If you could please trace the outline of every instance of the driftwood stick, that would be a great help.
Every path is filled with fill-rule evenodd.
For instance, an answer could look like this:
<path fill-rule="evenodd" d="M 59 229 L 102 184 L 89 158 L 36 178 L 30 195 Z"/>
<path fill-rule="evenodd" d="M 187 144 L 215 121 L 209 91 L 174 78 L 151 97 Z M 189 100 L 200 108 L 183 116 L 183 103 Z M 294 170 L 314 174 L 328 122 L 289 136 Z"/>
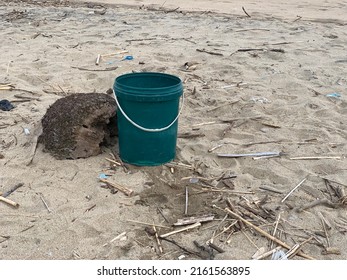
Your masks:
<path fill-rule="evenodd" d="M 182 246 L 175 241 L 170 239 L 168 239 L 165 237 L 163 237 L 159 236 L 159 238 L 166 241 L 171 243 L 175 245 L 184 251 L 189 254 L 195 255 L 202 259 L 204 259 L 204 258 L 200 253 L 196 252 L 193 251 Z"/>
<path fill-rule="evenodd" d="M 265 237 L 275 242 L 285 248 L 289 250 L 291 249 L 291 246 L 290 246 L 281 240 L 278 239 L 274 237 L 265 231 L 258 227 L 254 225 L 250 222 L 240 216 L 232 211 L 228 208 L 225 208 L 225 211 L 231 216 L 241 221 L 245 224 L 249 226 Z M 306 259 L 313 260 L 314 260 L 314 258 L 301 252 L 298 252 L 298 255 Z"/>
<path fill-rule="evenodd" d="M 30 160 L 28 161 L 26 165 L 28 166 L 32 163 L 35 156 L 38 145 L 38 140 L 39 136 L 35 136 L 33 139 L 33 143 L 32 148 L 30 154 Z"/>
<path fill-rule="evenodd" d="M 318 212 L 318 215 L 322 221 L 322 223 L 323 221 L 325 225 L 328 230 L 331 230 L 332 228 L 332 226 L 329 221 L 325 218 L 321 212 Z"/>
<path fill-rule="evenodd" d="M 175 226 L 179 226 L 193 224 L 198 222 L 203 223 L 201 222 L 206 222 L 213 221 L 214 219 L 214 215 L 212 214 L 206 214 L 208 215 L 197 216 L 187 217 L 182 219 L 178 219 L 176 223 L 172 224 Z"/>
<path fill-rule="evenodd" d="M 218 252 L 220 253 L 224 253 L 226 251 L 224 250 L 218 246 L 211 242 L 210 243 L 209 241 L 208 246 L 212 248 Z"/>
<path fill-rule="evenodd" d="M 71 66 L 71 68 L 77 69 L 83 71 L 95 71 L 99 72 L 104 71 L 113 71 L 117 69 L 118 67 L 119 66 L 109 67 L 108 67 L 104 69 L 92 69 L 81 67 Z"/>
<path fill-rule="evenodd" d="M 286 256 L 289 260 L 289 258 L 294 256 L 301 250 L 302 246 L 311 241 L 314 237 L 312 235 L 311 237 L 299 244 L 294 245 L 286 254 Z"/>
<path fill-rule="evenodd" d="M 197 223 L 196 223 L 192 225 L 176 230 L 169 232 L 165 234 L 160 235 L 160 238 L 164 238 L 172 235 L 178 233 L 193 229 L 201 226 L 201 223 L 199 222 Z"/>
<path fill-rule="evenodd" d="M 45 206 L 48 212 L 51 213 L 52 212 L 50 208 L 49 209 L 48 205 L 45 200 L 42 194 L 40 194 L 40 198 Z"/>
<path fill-rule="evenodd" d="M 203 49 L 196 49 L 196 51 L 201 52 L 207 53 L 207 54 L 219 56 L 223 56 L 223 54 L 221 53 L 214 52 Z"/>
<path fill-rule="evenodd" d="M 152 226 L 154 225 L 154 226 L 164 228 L 170 229 L 172 228 L 167 226 L 155 224 L 155 225 L 153 223 L 149 223 L 138 221 L 128 219 L 128 220 L 125 221 L 129 222 L 139 224 L 145 225 Z"/>
<path fill-rule="evenodd" d="M 279 222 L 281 218 L 281 211 L 278 215 L 278 217 L 276 221 L 274 230 L 272 235 L 273 235 L 274 238 L 276 235 L 277 230 Z M 273 245 L 273 241 L 271 241 L 271 245 L 270 247 L 274 246 Z"/>
<path fill-rule="evenodd" d="M 160 241 L 158 233 L 155 226 L 153 224 L 153 228 L 155 235 L 156 241 L 160 252 L 161 254 L 163 253 L 163 249 Z"/>
<path fill-rule="evenodd" d="M 185 187 L 185 209 L 184 214 L 187 215 L 188 213 L 189 196 L 188 188 L 189 187 Z"/>
<path fill-rule="evenodd" d="M 0 196 L 0 201 L 1 201 L 7 204 L 13 206 L 11 207 L 18 208 L 19 206 L 19 204 L 18 203 L 8 199 L 2 196 Z"/>
<path fill-rule="evenodd" d="M 247 15 L 247 17 L 251 18 L 251 17 L 247 12 L 243 6 L 242 8 L 243 12 Z"/>
<path fill-rule="evenodd" d="M 162 207 L 160 207 L 157 205 L 156 204 L 157 208 L 158 211 L 167 223 L 170 224 L 170 220 L 169 222 L 168 218 L 166 218 L 166 216 L 164 214 L 162 209 L 160 208 Z"/>
<path fill-rule="evenodd" d="M 100 179 L 101 182 L 105 183 L 110 186 L 122 192 L 128 196 L 131 196 L 133 194 L 133 190 L 132 190 L 128 188 L 113 182 L 111 182 L 105 179 Z"/>
<path fill-rule="evenodd" d="M 336 208 L 340 205 L 336 203 L 334 203 L 330 201 L 326 198 L 323 199 L 315 200 L 314 201 L 309 203 L 302 206 L 297 209 L 297 212 L 301 212 L 307 209 L 320 205 L 326 205 L 332 208 Z"/>
<path fill-rule="evenodd" d="M 111 163 L 112 163 L 118 166 L 122 166 L 122 164 L 114 160 L 108 158 L 104 158 Z"/>
<path fill-rule="evenodd" d="M 301 181 L 299 182 L 301 183 L 298 183 L 285 197 L 281 200 L 282 204 L 294 191 L 298 188 L 306 181 L 307 177 L 306 177 Z"/>
<path fill-rule="evenodd" d="M 8 191 L 3 194 L 0 194 L 1 195 L 4 197 L 7 197 L 19 188 L 23 186 L 25 184 L 21 183 L 16 184 L 13 188 L 12 188 Z"/>
<path fill-rule="evenodd" d="M 329 159 L 340 159 L 343 157 L 339 156 L 307 156 L 303 157 L 291 157 L 290 160 L 312 160 Z"/>
<path fill-rule="evenodd" d="M 265 190 L 281 194 L 284 192 L 282 191 L 270 186 L 267 186 L 263 185 L 265 186 L 260 186 L 259 189 Z"/>

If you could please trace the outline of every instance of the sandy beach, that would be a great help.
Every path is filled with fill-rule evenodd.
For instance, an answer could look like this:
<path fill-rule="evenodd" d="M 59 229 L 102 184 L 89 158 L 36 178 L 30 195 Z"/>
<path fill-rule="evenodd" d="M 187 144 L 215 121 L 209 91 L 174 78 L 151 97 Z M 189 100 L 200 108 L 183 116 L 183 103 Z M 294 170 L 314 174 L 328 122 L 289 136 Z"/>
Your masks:
<path fill-rule="evenodd" d="M 172 260 L 181 259 L 252 259 L 284 243 L 277 249 L 287 254 L 289 249 L 299 247 L 288 259 L 343 260 L 347 258 L 346 174 L 347 56 L 347 1 L 268 1 L 260 4 L 255 1 L 119 1 L 103 0 L 86 3 L 82 1 L 6 1 L 0 2 L 0 33 L 2 37 L 0 63 L 0 100 L 9 100 L 15 107 L 9 111 L 0 111 L 0 193 L 4 194 L 20 183 L 24 184 L 5 198 L 19 204 L 16 208 L 0 200 L 0 259 L 12 260 L 26 259 L 86 259 Z M 43 145 L 37 142 L 41 129 L 41 121 L 47 110 L 56 100 L 75 93 L 107 93 L 117 76 L 132 72 L 164 72 L 180 77 L 184 86 L 184 108 L 179 119 L 176 159 L 171 163 L 155 167 L 140 167 L 128 164 L 121 166 L 112 164 L 105 158 L 117 157 L 119 150 L 117 137 L 96 156 L 71 160 L 59 160 L 44 151 Z M 161 241 L 161 249 L 153 231 L 154 224 L 159 236 L 186 227 L 173 225 L 182 218 L 207 216 L 213 218 L 190 230 L 173 234 Z M 107 179 L 133 190 L 132 196 L 106 188 L 98 178 L 106 173 Z M 259 229 L 278 240 L 272 243 Z M 98 53 L 102 55 L 99 65 L 95 64 Z M 256 156 L 269 152 L 274 154 L 268 157 Z M 254 226 L 232 215 L 230 210 Z M 212 249 L 211 242 L 221 250 Z M 234 154 L 226 158 L 221 154 Z M 263 259 L 271 259 L 270 254 Z"/>

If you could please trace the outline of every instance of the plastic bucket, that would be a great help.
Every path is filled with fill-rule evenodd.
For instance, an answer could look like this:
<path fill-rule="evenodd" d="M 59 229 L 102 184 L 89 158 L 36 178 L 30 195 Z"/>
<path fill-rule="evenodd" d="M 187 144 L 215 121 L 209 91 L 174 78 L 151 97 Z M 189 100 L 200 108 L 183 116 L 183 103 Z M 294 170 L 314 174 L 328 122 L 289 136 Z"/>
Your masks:
<path fill-rule="evenodd" d="M 133 73 L 122 75 L 116 78 L 113 88 L 118 107 L 117 116 L 119 140 L 119 148 L 120 158 L 125 162 L 136 165 L 143 166 L 151 166 L 160 165 L 175 159 L 177 136 L 179 109 L 179 99 L 183 92 L 183 86 L 180 78 L 169 74 L 148 72 L 141 73 Z"/>

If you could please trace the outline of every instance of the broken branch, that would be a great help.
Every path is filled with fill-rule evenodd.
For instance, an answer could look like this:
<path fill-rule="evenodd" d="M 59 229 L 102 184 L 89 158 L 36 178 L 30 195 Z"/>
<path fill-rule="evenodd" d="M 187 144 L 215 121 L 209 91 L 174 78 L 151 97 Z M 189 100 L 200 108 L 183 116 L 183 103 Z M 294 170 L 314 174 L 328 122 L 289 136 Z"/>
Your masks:
<path fill-rule="evenodd" d="M 287 244 L 281 240 L 274 237 L 260 228 L 254 225 L 250 222 L 232 211 L 228 208 L 225 208 L 225 211 L 231 216 L 241 221 L 245 224 L 249 226 L 255 230 L 262 235 L 273 241 L 278 244 L 287 249 L 290 250 L 292 247 Z M 302 257 L 306 259 L 314 260 L 314 258 L 301 252 L 298 252 L 297 254 Z"/>
<path fill-rule="evenodd" d="M 128 196 L 131 196 L 133 194 L 133 190 L 130 189 L 119 184 L 112 182 L 109 181 L 105 179 L 100 179 L 101 182 L 105 183 L 110 186 L 122 192 Z"/>

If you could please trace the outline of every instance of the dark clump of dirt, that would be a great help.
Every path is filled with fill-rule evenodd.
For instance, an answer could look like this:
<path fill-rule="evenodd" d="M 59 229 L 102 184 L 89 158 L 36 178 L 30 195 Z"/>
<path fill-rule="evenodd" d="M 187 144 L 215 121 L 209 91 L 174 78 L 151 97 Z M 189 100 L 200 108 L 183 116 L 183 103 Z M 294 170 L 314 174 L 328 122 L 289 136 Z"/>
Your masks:
<path fill-rule="evenodd" d="M 117 132 L 116 121 L 116 103 L 114 99 L 106 94 L 94 93 L 86 94 L 74 94 L 60 99 L 50 106 L 42 120 L 42 133 L 38 141 L 44 144 L 46 153 L 48 152 L 58 159 L 68 159 L 85 158 L 99 154 L 101 151 L 100 144 L 109 142 L 111 136 L 115 136 Z"/>

